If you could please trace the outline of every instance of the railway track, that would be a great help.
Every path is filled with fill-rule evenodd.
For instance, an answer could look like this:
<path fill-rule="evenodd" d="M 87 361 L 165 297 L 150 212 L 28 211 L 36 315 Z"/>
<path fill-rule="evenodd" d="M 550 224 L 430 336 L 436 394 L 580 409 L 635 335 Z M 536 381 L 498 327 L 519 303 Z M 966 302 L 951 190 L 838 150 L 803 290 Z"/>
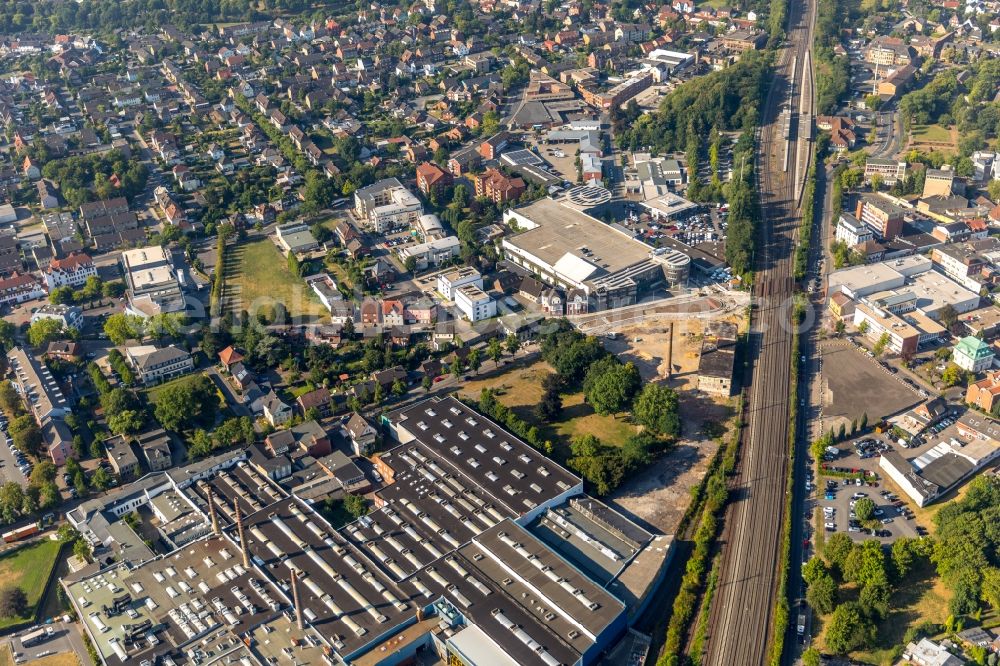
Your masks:
<path fill-rule="evenodd" d="M 705 662 L 714 666 L 756 666 L 767 662 L 779 582 L 783 515 L 789 469 L 788 451 L 791 349 L 792 337 L 791 315 L 794 292 L 793 258 L 799 219 L 799 195 L 809 153 L 798 142 L 798 129 L 811 128 L 812 84 L 807 53 L 812 40 L 812 0 L 792 0 L 789 9 L 788 46 L 780 52 L 764 110 L 764 122 L 759 133 L 756 174 L 762 214 L 759 250 L 755 258 L 757 281 L 753 292 L 757 308 L 752 311 L 748 350 L 749 398 L 744 439 L 731 488 L 722 541 L 723 568 L 713 606 Z M 785 142 L 780 109 L 787 99 L 789 113 L 799 120 L 790 129 L 791 147 Z M 796 80 L 809 88 L 792 96 Z"/>

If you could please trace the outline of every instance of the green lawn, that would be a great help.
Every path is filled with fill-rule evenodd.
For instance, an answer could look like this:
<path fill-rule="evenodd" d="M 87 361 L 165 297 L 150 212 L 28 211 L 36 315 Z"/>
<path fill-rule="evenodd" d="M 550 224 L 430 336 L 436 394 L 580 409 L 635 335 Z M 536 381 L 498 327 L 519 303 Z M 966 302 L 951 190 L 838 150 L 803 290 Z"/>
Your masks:
<path fill-rule="evenodd" d="M 34 544 L 22 548 L 0 557 L 0 580 L 3 586 L 16 586 L 22 588 L 27 596 L 29 607 L 29 617 L 0 617 L 0 629 L 23 622 L 29 618 L 40 601 L 50 573 L 56 565 L 61 545 L 58 541 L 45 539 Z"/>
<path fill-rule="evenodd" d="M 269 310 L 276 303 L 282 303 L 291 317 L 313 320 L 323 317 L 327 312 L 311 289 L 307 288 L 302 279 L 292 274 L 288 267 L 287 260 L 270 240 L 266 239 L 237 246 L 228 251 L 233 257 L 227 261 L 227 293 L 238 293 L 242 310 L 246 310 L 252 314 L 263 308 Z"/>
<path fill-rule="evenodd" d="M 950 143 L 952 139 L 951 131 L 947 128 L 939 124 L 934 124 L 930 125 L 914 125 L 911 131 L 914 142 L 939 142 Z"/>
<path fill-rule="evenodd" d="M 147 389 L 147 395 L 149 402 L 155 404 L 157 400 L 157 396 L 168 387 L 180 386 L 192 382 L 201 374 L 197 372 L 179 377 Z"/>

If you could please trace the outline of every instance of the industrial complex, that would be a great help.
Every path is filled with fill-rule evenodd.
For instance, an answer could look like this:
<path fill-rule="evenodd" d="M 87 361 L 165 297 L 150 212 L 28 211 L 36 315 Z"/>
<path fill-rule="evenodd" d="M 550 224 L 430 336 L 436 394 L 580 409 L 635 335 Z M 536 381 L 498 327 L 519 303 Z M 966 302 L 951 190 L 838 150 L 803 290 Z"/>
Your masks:
<path fill-rule="evenodd" d="M 427 650 L 455 665 L 595 664 L 627 631 L 631 621 L 647 602 L 671 552 L 669 536 L 655 536 L 584 493 L 582 480 L 453 397 L 430 399 L 385 415 L 390 448 L 373 459 L 386 485 L 375 494 L 375 511 L 336 530 L 308 502 L 274 483 L 240 450 L 136 481 L 100 507 L 75 512 L 68 517 L 89 541 L 113 542 L 120 517 L 147 503 L 157 518 L 161 540 L 174 548 L 158 555 L 140 542 L 121 548 L 117 561 L 96 562 L 61 581 L 102 661 L 107 664 L 179 663 L 267 663 L 397 664 Z"/>

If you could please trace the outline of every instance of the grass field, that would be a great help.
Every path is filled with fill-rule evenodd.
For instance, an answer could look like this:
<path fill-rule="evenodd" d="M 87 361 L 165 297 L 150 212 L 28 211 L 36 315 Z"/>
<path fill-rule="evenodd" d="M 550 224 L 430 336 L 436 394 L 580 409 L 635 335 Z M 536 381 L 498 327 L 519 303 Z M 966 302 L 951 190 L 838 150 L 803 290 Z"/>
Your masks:
<path fill-rule="evenodd" d="M 41 598 L 50 573 L 57 562 L 60 546 L 58 542 L 45 539 L 29 546 L 24 547 L 0 557 L 0 580 L 3 586 L 16 586 L 22 588 L 27 596 L 29 608 L 28 617 L 30 617 Z M 22 622 L 28 618 L 16 618 L 2 617 L 0 621 L 0 629 Z"/>
<path fill-rule="evenodd" d="M 938 124 L 930 125 L 914 125 L 911 130 L 912 139 L 914 143 L 930 142 L 941 143 L 950 143 L 954 140 L 950 129 Z"/>
<path fill-rule="evenodd" d="M 328 313 L 311 290 L 307 288 L 303 281 L 289 270 L 286 259 L 269 239 L 238 245 L 229 251 L 233 259 L 227 259 L 227 290 L 235 288 L 238 293 L 242 309 L 252 313 L 262 308 L 269 308 L 276 303 L 282 303 L 292 318 L 318 319 Z"/>
<path fill-rule="evenodd" d="M 534 407 L 540 401 L 542 394 L 541 382 L 544 376 L 554 371 L 544 361 L 538 361 L 529 366 L 512 368 L 495 376 L 467 381 L 460 392 L 464 396 L 477 400 L 483 388 L 497 389 L 499 400 L 527 422 L 538 427 L 545 439 L 551 440 L 559 453 L 566 455 L 572 438 L 590 433 L 610 445 L 620 445 L 639 429 L 622 417 L 617 418 L 596 414 L 590 405 L 586 404 L 582 392 L 563 395 L 563 413 L 559 420 L 549 423 L 540 422 L 534 413 Z M 483 368 L 488 371 L 491 367 L 492 361 L 486 361 Z"/>

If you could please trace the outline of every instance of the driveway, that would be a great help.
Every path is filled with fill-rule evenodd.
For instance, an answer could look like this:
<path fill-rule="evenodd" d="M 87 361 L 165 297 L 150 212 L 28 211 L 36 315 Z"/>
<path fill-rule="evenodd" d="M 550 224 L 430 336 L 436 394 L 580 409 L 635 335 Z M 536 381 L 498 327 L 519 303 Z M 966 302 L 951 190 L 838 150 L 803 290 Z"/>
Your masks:
<path fill-rule="evenodd" d="M 217 369 L 213 366 L 208 368 L 206 371 L 208 375 L 216 385 L 223 393 L 229 406 L 236 416 L 241 416 L 254 417 L 250 410 L 235 393 L 231 385 L 219 373 Z"/>

